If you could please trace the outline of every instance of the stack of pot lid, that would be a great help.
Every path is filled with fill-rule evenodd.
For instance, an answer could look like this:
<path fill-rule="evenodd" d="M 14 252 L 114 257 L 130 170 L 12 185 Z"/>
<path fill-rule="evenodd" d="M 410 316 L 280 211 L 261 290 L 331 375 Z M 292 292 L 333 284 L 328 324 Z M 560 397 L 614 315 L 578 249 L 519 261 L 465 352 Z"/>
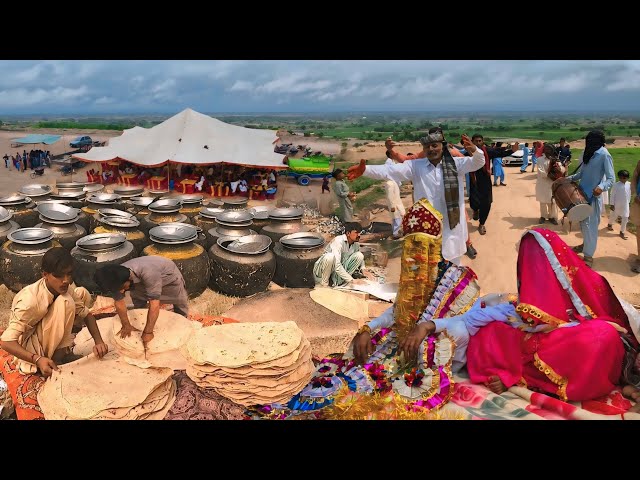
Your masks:
<path fill-rule="evenodd" d="M 227 197 L 223 199 L 223 204 L 225 208 L 236 208 L 234 209 L 242 208 L 246 207 L 246 206 L 248 202 L 248 198 L 246 197 Z"/>
<path fill-rule="evenodd" d="M 160 213 L 165 214 L 178 212 L 182 208 L 182 204 L 179 200 L 171 198 L 173 199 L 164 199 L 158 200 L 148 205 L 147 207 L 150 212 L 156 213 Z"/>
<path fill-rule="evenodd" d="M 304 213 L 303 209 L 299 208 L 275 208 L 269 212 L 269 218 L 272 219 L 284 221 L 285 220 L 299 220 L 303 218 Z"/>
<path fill-rule="evenodd" d="M 181 223 L 164 223 L 149 230 L 149 237 L 152 242 L 157 243 L 175 245 L 187 243 L 191 242 L 197 239 L 198 233 L 198 229 L 192 225 Z"/>
<path fill-rule="evenodd" d="M 72 200 L 79 201 L 85 199 L 86 193 L 82 189 L 78 190 L 64 190 L 58 189 L 57 193 L 51 195 L 51 198 L 56 199 Z"/>
<path fill-rule="evenodd" d="M 156 200 L 156 197 L 148 196 L 137 196 L 129 199 L 130 203 L 137 207 L 139 207 L 146 208 Z"/>
<path fill-rule="evenodd" d="M 54 234 L 52 231 L 44 228 L 20 228 L 8 234 L 7 238 L 13 242 L 18 244 L 29 245 L 34 245 L 44 243 L 49 241 L 53 238 Z"/>
<path fill-rule="evenodd" d="M 83 191 L 86 193 L 95 193 L 100 192 L 104 190 L 104 185 L 97 183 L 89 183 L 83 187 Z"/>
<path fill-rule="evenodd" d="M 102 205 L 113 205 L 117 203 L 120 199 L 120 195 L 116 194 L 102 193 L 96 193 L 98 194 L 93 194 L 87 198 L 87 202 L 90 203 Z"/>
<path fill-rule="evenodd" d="M 197 205 L 201 205 L 204 199 L 204 196 L 199 194 L 185 194 L 172 197 L 166 196 L 161 199 L 167 199 L 174 198 L 182 203 L 183 208 L 193 208 L 197 206 Z"/>
<path fill-rule="evenodd" d="M 98 222 L 108 225 L 119 228 L 133 228 L 137 227 L 141 224 L 138 219 L 132 216 L 131 217 L 117 216 L 104 216 L 100 215 Z"/>
<path fill-rule="evenodd" d="M 121 210 L 109 208 L 100 208 L 102 209 L 98 209 L 98 213 L 99 217 L 113 217 L 115 216 L 125 218 L 132 218 L 135 216 L 127 212 Z"/>
<path fill-rule="evenodd" d="M 121 233 L 100 233 L 98 234 L 91 234 L 81 238 L 76 241 L 76 246 L 81 249 L 87 251 L 100 251 L 120 246 L 125 243 L 126 239 L 125 235 Z"/>
<path fill-rule="evenodd" d="M 325 241 L 322 235 L 318 233 L 306 232 L 299 232 L 283 236 L 279 241 L 284 248 L 295 250 L 306 250 L 320 247 L 324 245 Z"/>
<path fill-rule="evenodd" d="M 253 214 L 246 210 L 230 210 L 219 214 L 215 217 L 215 221 L 220 225 L 231 227 L 247 227 L 253 224 Z"/>
<path fill-rule="evenodd" d="M 50 194 L 52 190 L 51 186 L 44 184 L 30 184 L 24 186 L 20 188 L 19 192 L 25 196 L 29 196 L 36 199 L 43 196 Z"/>
<path fill-rule="evenodd" d="M 0 224 L 9 221 L 13 215 L 13 212 L 10 211 L 3 207 L 0 207 Z"/>
<path fill-rule="evenodd" d="M 216 217 L 226 211 L 222 208 L 214 207 L 202 207 L 200 210 L 200 215 L 203 217 L 211 219 L 216 219 Z"/>
<path fill-rule="evenodd" d="M 50 203 L 48 204 L 39 204 L 36 209 L 40 213 L 39 217 L 42 222 L 53 224 L 68 224 L 73 223 L 78 219 L 79 211 L 78 209 L 62 204 Z"/>
<path fill-rule="evenodd" d="M 123 198 L 130 198 L 138 196 L 141 196 L 144 190 L 144 186 L 140 186 L 132 185 L 130 186 L 125 185 L 121 186 L 114 187 L 114 194 L 116 194 Z"/>
<path fill-rule="evenodd" d="M 259 220 L 265 220 L 269 218 L 270 213 L 273 209 L 273 207 L 265 206 L 257 206 L 249 209 L 249 212 L 253 213 L 254 217 L 254 219 Z"/>
<path fill-rule="evenodd" d="M 0 197 L 0 206 L 13 206 L 27 204 L 31 202 L 31 198 L 27 196 L 20 194 L 15 193 L 15 194 Z"/>
<path fill-rule="evenodd" d="M 36 201 L 36 206 L 45 205 L 50 205 L 54 204 L 63 205 L 68 205 L 70 201 L 69 199 L 46 199 L 48 200 L 44 200 Z"/>
<path fill-rule="evenodd" d="M 240 237 L 219 237 L 217 240 L 217 244 L 223 249 L 236 254 L 242 254 L 257 255 L 268 251 L 272 242 L 271 238 L 265 235 L 247 235 Z"/>

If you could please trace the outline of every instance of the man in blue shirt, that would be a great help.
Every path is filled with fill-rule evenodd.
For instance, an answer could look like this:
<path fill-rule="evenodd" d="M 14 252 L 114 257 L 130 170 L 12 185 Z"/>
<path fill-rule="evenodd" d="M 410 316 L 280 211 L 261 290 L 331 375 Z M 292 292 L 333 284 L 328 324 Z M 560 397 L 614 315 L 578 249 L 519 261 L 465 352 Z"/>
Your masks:
<path fill-rule="evenodd" d="M 593 263 L 593 256 L 596 250 L 601 209 L 600 195 L 612 186 L 614 179 L 614 173 L 612 157 L 605 147 L 605 137 L 603 132 L 595 130 L 586 135 L 586 142 L 581 164 L 574 175 L 566 177 L 573 181 L 578 181 L 589 202 L 593 208 L 592 214 L 580 223 L 584 241 L 581 245 L 572 248 L 576 253 L 583 253 L 585 263 L 591 267 Z"/>

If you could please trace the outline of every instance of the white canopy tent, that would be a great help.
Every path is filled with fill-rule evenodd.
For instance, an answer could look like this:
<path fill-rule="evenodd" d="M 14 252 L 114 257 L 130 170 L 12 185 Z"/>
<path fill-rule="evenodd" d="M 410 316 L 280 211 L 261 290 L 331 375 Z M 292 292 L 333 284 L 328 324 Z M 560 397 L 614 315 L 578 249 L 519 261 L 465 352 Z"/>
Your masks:
<path fill-rule="evenodd" d="M 153 167 L 163 166 L 166 162 L 199 165 L 208 165 L 224 163 L 267 169 L 286 169 L 287 165 L 283 163 L 284 154 L 274 153 L 274 145 L 278 140 L 276 132 L 271 130 L 251 129 L 228 124 L 190 109 L 185 110 L 150 129 L 135 127 L 125 130 L 121 136 L 110 139 L 108 147 L 95 147 L 85 153 L 73 154 L 73 158 L 87 162 L 103 162 L 115 160 L 123 160 L 140 166 Z"/>

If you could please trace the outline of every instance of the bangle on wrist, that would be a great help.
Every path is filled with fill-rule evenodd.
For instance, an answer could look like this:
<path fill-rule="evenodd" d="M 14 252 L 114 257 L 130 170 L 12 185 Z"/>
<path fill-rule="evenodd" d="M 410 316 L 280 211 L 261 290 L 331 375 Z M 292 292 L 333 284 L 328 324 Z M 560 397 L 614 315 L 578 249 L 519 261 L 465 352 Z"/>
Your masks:
<path fill-rule="evenodd" d="M 358 334 L 365 333 L 365 332 L 371 335 L 371 328 L 366 324 L 365 324 L 358 330 Z"/>
<path fill-rule="evenodd" d="M 34 363 L 34 365 L 38 366 L 37 365 L 37 362 L 42 358 L 44 357 L 41 355 L 39 355 L 36 359 Z"/>

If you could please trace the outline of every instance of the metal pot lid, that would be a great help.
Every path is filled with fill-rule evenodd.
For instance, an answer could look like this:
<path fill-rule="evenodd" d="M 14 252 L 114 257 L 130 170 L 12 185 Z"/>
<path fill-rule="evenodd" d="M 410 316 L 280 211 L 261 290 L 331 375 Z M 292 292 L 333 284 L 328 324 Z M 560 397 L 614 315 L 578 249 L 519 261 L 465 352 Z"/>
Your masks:
<path fill-rule="evenodd" d="M 199 194 L 182 194 L 184 195 L 179 195 L 175 197 L 172 198 L 174 198 L 181 201 L 183 205 L 188 204 L 200 204 L 204 201 L 204 196 Z"/>
<path fill-rule="evenodd" d="M 124 195 L 128 195 L 141 193 L 145 190 L 143 186 L 129 185 L 121 185 L 123 186 L 118 186 L 114 188 L 114 192 L 115 194 Z"/>
<path fill-rule="evenodd" d="M 74 221 L 78 218 L 79 210 L 70 206 L 61 204 L 42 204 L 37 206 L 37 210 L 40 214 L 40 216 L 50 220 L 66 222 Z"/>
<path fill-rule="evenodd" d="M 217 216 L 225 211 L 224 209 L 215 207 L 204 207 L 200 209 L 200 215 L 207 218 L 215 219 Z"/>
<path fill-rule="evenodd" d="M 88 202 L 97 203 L 112 203 L 116 202 L 120 199 L 120 195 L 115 194 L 103 193 L 98 193 L 90 196 L 87 200 Z"/>
<path fill-rule="evenodd" d="M 226 228 L 240 228 L 249 227 L 253 225 L 253 221 L 244 222 L 240 223 L 231 223 L 223 222 L 216 218 L 215 221 L 219 226 Z"/>
<path fill-rule="evenodd" d="M 165 210 L 170 211 L 174 211 L 182 207 L 182 202 L 174 198 L 168 198 L 164 199 L 161 199 L 154 202 L 149 205 L 149 207 L 155 209 L 153 210 L 161 211 Z"/>
<path fill-rule="evenodd" d="M 73 190 L 65 191 L 59 191 L 51 196 L 55 198 L 57 197 L 65 199 L 65 198 L 77 200 L 81 200 L 85 198 L 86 194 L 85 192 L 81 190 L 77 191 Z"/>
<path fill-rule="evenodd" d="M 135 216 L 127 212 L 121 210 L 108 208 L 102 208 L 97 211 L 100 217 L 118 216 L 120 217 L 127 218 L 131 218 Z"/>
<path fill-rule="evenodd" d="M 235 205 L 243 205 L 248 203 L 248 198 L 246 197 L 227 197 L 223 200 L 224 204 Z"/>
<path fill-rule="evenodd" d="M 279 219 L 289 219 L 302 218 L 304 213 L 303 209 L 299 208 L 275 208 L 269 213 L 269 217 Z"/>
<path fill-rule="evenodd" d="M 104 185 L 96 183 L 91 183 L 82 188 L 85 193 L 95 193 L 104 190 Z"/>
<path fill-rule="evenodd" d="M 55 220 L 45 217 L 41 214 L 39 216 L 40 221 L 47 224 L 56 225 L 68 225 L 75 224 L 77 217 L 73 219 L 67 220 Z"/>
<path fill-rule="evenodd" d="M 116 227 L 131 228 L 139 227 L 140 223 L 137 218 L 133 217 L 113 216 L 100 216 L 99 221 L 104 224 Z"/>
<path fill-rule="evenodd" d="M 44 243 L 52 239 L 54 235 L 53 231 L 43 228 L 20 228 L 8 234 L 7 238 L 13 242 L 20 244 L 31 245 Z"/>
<path fill-rule="evenodd" d="M 233 225 L 244 224 L 248 222 L 252 222 L 253 218 L 253 214 L 247 210 L 228 210 L 216 216 L 216 221 L 223 224 L 231 224 Z"/>
<path fill-rule="evenodd" d="M 244 254 L 258 254 L 263 253 L 268 250 L 272 242 L 271 238 L 265 235 L 246 235 L 239 237 L 219 237 L 217 240 L 217 244 L 222 248 L 233 253 Z"/>
<path fill-rule="evenodd" d="M 19 193 L 29 196 L 39 196 L 48 194 L 52 192 L 51 186 L 44 184 L 30 184 L 24 186 L 20 188 Z"/>
<path fill-rule="evenodd" d="M 69 199 L 46 199 L 48 200 L 44 200 L 36 201 L 36 206 L 53 204 L 64 205 L 68 205 L 70 201 Z"/>
<path fill-rule="evenodd" d="M 8 221 L 13 216 L 13 212 L 10 211 L 3 207 L 0 207 L 0 223 L 2 223 Z"/>
<path fill-rule="evenodd" d="M 198 231 L 193 225 L 174 222 L 172 223 L 164 223 L 150 229 L 149 232 L 149 236 L 158 239 L 166 241 L 183 241 L 197 237 Z"/>
<path fill-rule="evenodd" d="M 62 182 L 56 181 L 56 187 L 59 189 L 68 190 L 72 189 L 81 190 L 85 187 L 86 183 L 87 182 Z"/>
<path fill-rule="evenodd" d="M 31 199 L 27 196 L 20 194 L 15 194 L 0 197 L 0 205 L 17 205 L 21 204 L 30 203 Z"/>
<path fill-rule="evenodd" d="M 220 231 L 218 226 L 217 228 L 210 229 L 209 232 L 212 236 L 223 237 L 231 237 L 236 238 L 248 235 L 256 235 L 259 233 L 246 227 L 241 227 L 233 229 L 224 229 L 228 231 Z M 237 232 L 238 233 L 230 233 L 229 230 Z"/>
<path fill-rule="evenodd" d="M 181 222 L 167 222 L 159 224 L 162 226 L 174 226 L 178 227 L 180 226 L 184 226 L 188 228 L 195 228 L 198 235 L 202 233 L 203 231 L 201 227 L 187 223 Z"/>
<path fill-rule="evenodd" d="M 310 249 L 319 247 L 324 245 L 325 241 L 322 235 L 309 232 L 298 232 L 281 237 L 279 241 L 285 247 L 291 249 Z"/>
<path fill-rule="evenodd" d="M 273 207 L 265 206 L 257 206 L 249 209 L 249 212 L 253 213 L 254 217 L 254 219 L 265 220 L 269 218 L 270 213 L 273 209 Z"/>
<path fill-rule="evenodd" d="M 76 246 L 84 250 L 97 251 L 108 249 L 121 245 L 126 241 L 126 236 L 121 233 L 101 233 L 97 234 L 93 234 L 83 237 L 76 241 Z"/>
<path fill-rule="evenodd" d="M 156 199 L 155 197 L 147 196 L 137 196 L 130 199 L 130 202 L 136 206 L 146 207 L 154 202 Z"/>
<path fill-rule="evenodd" d="M 214 198 L 211 198 L 203 202 L 203 205 L 207 206 L 220 207 L 225 203 L 222 200 Z"/>

